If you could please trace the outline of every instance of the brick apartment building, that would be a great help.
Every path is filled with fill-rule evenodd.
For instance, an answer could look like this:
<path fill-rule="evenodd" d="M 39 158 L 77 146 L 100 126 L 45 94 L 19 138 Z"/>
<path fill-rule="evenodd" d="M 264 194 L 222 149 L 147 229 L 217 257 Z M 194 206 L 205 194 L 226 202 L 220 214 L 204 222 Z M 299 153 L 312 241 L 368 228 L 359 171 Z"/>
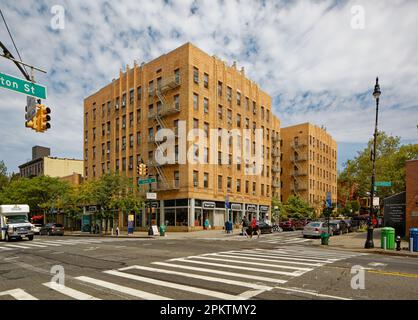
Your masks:
<path fill-rule="evenodd" d="M 406 213 L 405 217 L 406 235 L 409 236 L 409 228 L 418 228 L 418 159 L 406 161 Z"/>
<path fill-rule="evenodd" d="M 337 145 L 335 140 L 324 129 L 309 123 L 302 124 L 281 128 L 281 180 L 282 184 L 281 193 L 281 201 L 285 202 L 290 195 L 298 195 L 317 209 L 317 213 L 321 209 L 327 196 L 327 192 L 331 192 L 331 199 L 334 204 L 337 200 Z"/>
<path fill-rule="evenodd" d="M 270 212 L 271 196 L 280 197 L 280 121 L 271 112 L 271 97 L 259 88 L 257 84 L 245 77 L 244 69 L 238 70 L 235 62 L 230 66 L 215 56 L 210 56 L 189 42 L 180 47 L 149 62 L 121 70 L 118 78 L 84 100 L 84 174 L 86 179 L 94 179 L 107 172 L 118 172 L 137 180 L 136 166 L 142 162 L 148 164 L 150 176 L 156 177 L 157 181 L 150 188 L 158 193 L 152 220 L 154 224 L 168 223 L 169 230 L 201 230 L 206 219 L 215 227 L 222 227 L 231 213 L 234 223 L 240 223 L 242 215 L 262 217 Z M 245 145 L 250 144 L 252 154 L 257 146 L 254 141 L 254 129 L 263 129 L 262 144 L 263 164 L 261 174 L 253 175 L 248 174 L 249 164 L 235 151 L 220 149 L 219 141 L 216 150 L 203 149 L 204 164 L 178 163 L 178 155 L 181 150 L 200 147 L 195 141 L 187 141 L 183 147 L 179 133 L 179 122 L 186 123 L 186 133 L 193 129 L 201 129 L 206 133 L 210 130 L 250 129 L 252 133 L 251 142 L 245 140 Z M 155 159 L 155 152 L 160 143 L 156 138 L 156 133 L 165 128 L 175 131 L 175 163 L 160 165 Z M 135 215 L 135 226 L 139 229 L 147 226 L 146 213 Z M 126 226 L 126 218 L 117 213 L 114 220 L 121 227 Z M 220 165 L 206 160 L 214 153 L 220 164 L 223 157 L 229 159 Z M 225 202 L 229 203 L 230 213 L 225 208 Z M 238 156 L 237 163 L 230 160 Z"/>

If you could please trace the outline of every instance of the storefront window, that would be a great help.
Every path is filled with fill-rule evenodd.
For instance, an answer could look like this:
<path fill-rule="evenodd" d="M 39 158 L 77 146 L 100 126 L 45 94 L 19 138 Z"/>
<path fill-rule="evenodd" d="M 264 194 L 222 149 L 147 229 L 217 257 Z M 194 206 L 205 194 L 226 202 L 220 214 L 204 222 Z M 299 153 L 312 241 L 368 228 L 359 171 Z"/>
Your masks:
<path fill-rule="evenodd" d="M 188 209 L 186 208 L 180 208 L 176 209 L 176 226 L 188 226 Z"/>
<path fill-rule="evenodd" d="M 196 208 L 195 211 L 194 226 L 203 226 L 203 216 L 202 209 L 198 208 Z"/>
<path fill-rule="evenodd" d="M 175 209 L 165 209 L 165 225 L 170 226 L 175 226 Z"/>

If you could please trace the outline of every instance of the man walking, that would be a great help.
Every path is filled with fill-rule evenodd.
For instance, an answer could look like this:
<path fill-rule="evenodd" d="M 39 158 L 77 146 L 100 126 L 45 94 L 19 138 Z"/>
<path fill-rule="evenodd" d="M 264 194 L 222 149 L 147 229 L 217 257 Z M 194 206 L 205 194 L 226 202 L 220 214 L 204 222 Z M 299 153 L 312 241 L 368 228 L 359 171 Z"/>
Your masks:
<path fill-rule="evenodd" d="M 247 230 L 248 226 L 248 221 L 245 215 L 244 216 L 242 220 L 242 232 L 243 236 L 246 236 L 248 238 Z"/>

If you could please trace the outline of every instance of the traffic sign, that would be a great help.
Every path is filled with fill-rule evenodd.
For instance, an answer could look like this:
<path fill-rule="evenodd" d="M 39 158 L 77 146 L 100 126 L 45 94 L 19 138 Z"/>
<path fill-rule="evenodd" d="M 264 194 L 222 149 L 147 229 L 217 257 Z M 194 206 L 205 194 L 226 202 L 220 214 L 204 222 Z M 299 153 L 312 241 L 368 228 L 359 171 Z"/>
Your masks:
<path fill-rule="evenodd" d="M 146 195 L 146 199 L 148 200 L 152 199 L 150 200 L 153 200 L 157 199 L 157 193 L 153 192 L 147 192 Z"/>
<path fill-rule="evenodd" d="M 147 178 L 145 179 L 138 179 L 138 185 L 140 185 L 152 183 L 156 182 L 156 178 Z"/>
<path fill-rule="evenodd" d="M 25 117 L 27 121 L 29 121 L 33 119 L 36 114 L 37 108 L 37 103 L 36 98 L 35 98 L 31 96 L 27 96 L 26 114 Z"/>
<path fill-rule="evenodd" d="M 382 181 L 378 182 L 375 182 L 374 186 L 375 185 L 377 187 L 390 187 L 392 186 L 392 182 Z"/>
<path fill-rule="evenodd" d="M 14 77 L 0 72 L 0 87 L 11 90 L 16 92 L 35 97 L 42 99 L 46 99 L 47 96 L 46 91 L 46 87 L 20 78 Z"/>

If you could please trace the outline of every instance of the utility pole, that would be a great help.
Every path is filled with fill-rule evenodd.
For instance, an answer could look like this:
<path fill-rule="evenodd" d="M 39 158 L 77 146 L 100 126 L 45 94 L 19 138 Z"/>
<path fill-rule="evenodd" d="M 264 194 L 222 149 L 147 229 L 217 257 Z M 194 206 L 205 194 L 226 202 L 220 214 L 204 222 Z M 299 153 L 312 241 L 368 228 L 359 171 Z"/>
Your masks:
<path fill-rule="evenodd" d="M 380 87 L 378 83 L 378 78 L 376 78 L 376 82 L 374 90 L 373 95 L 376 101 L 376 109 L 375 124 L 374 135 L 373 150 L 371 151 L 372 169 L 371 183 L 370 200 L 370 210 L 368 222 L 367 239 L 365 244 L 365 248 L 374 248 L 373 233 L 373 228 L 372 219 L 374 210 L 373 199 L 374 201 L 375 188 L 374 183 L 375 185 L 375 178 L 376 170 L 375 166 L 376 156 L 376 150 L 378 131 L 378 119 L 379 99 L 381 94 Z"/>

